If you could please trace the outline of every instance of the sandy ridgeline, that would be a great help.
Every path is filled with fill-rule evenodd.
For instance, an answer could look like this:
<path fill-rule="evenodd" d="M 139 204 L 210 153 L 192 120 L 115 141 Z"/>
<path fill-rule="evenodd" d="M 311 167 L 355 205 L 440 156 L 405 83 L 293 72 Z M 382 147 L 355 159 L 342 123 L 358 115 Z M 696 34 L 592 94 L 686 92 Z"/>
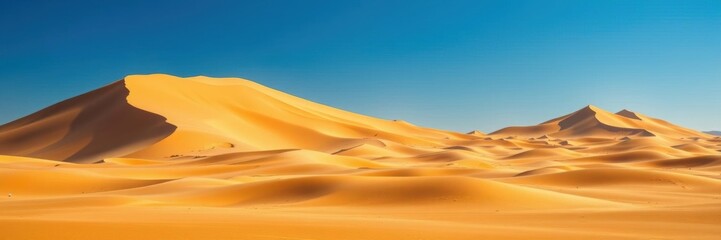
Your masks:
<path fill-rule="evenodd" d="M 487 135 L 477 131 L 465 134 L 414 126 L 408 122 L 383 120 L 328 107 L 237 78 L 178 77 L 157 74 L 131 76 L 107 86 L 57 104 L 0 127 L 0 239 L 479 239 L 485 237 L 502 239 L 717 239 L 721 232 L 721 138 L 716 137 L 627 110 L 613 113 L 591 106 L 535 126 L 506 128 Z"/>

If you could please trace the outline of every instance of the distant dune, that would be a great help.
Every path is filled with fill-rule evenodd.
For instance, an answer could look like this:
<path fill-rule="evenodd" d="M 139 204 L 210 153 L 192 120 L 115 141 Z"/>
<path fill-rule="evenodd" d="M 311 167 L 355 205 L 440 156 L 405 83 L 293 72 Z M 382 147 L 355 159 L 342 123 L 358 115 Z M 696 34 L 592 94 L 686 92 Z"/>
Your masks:
<path fill-rule="evenodd" d="M 704 133 L 717 136 L 721 136 L 721 131 L 708 131 L 704 132 Z"/>
<path fill-rule="evenodd" d="M 417 126 L 404 121 L 373 118 L 312 102 L 243 79 L 198 77 L 182 78 L 161 74 L 128 76 L 112 84 L 49 107 L 0 127 L 0 226 L 4 226 L 2 236 L 9 239 L 484 239 L 716 239 L 721 233 L 721 139 L 714 136 L 631 111 L 611 112 L 589 105 L 577 111 L 533 126 L 509 127 L 487 134 L 477 131 L 458 133 Z"/>
<path fill-rule="evenodd" d="M 594 106 L 589 105 L 571 114 L 547 121 L 535 126 L 521 127 L 510 127 L 499 130 L 489 135 L 507 135 L 530 136 L 536 137 L 547 136 L 566 138 L 575 138 L 592 136 L 595 137 L 625 137 L 636 136 L 640 137 L 657 136 L 674 138 L 687 137 L 709 137 L 708 134 L 674 125 L 665 121 L 645 116 L 625 109 L 614 114 Z"/>

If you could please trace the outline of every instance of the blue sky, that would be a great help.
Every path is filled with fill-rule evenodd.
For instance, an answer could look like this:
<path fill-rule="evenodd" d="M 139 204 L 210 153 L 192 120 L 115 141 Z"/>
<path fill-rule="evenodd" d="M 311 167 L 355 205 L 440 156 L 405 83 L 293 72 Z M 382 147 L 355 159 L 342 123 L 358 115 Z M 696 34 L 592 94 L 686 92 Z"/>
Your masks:
<path fill-rule="evenodd" d="M 475 129 L 492 131 L 505 126 L 535 124 L 591 104 L 614 112 L 626 108 L 701 130 L 721 129 L 721 1 L 371 1 L 130 1 L 3 1 L 0 5 L 0 79 L 0 122 L 7 122 L 64 99 L 102 86 L 129 74 L 164 73 L 185 76 L 243 77 L 304 98 L 347 110 L 388 119 L 404 119 L 419 125 L 466 132 Z"/>

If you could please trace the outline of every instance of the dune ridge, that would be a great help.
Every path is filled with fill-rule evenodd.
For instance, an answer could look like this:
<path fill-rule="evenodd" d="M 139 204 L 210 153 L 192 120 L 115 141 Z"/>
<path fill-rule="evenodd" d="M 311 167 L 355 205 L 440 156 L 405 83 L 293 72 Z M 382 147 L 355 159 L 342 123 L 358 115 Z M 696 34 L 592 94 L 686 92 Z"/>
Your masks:
<path fill-rule="evenodd" d="M 0 126 L 0 153 L 10 155 L 25 156 L 73 162 L 98 162 L 104 158 L 127 154 L 148 146 L 168 136 L 175 130 L 174 126 L 167 124 L 162 116 L 133 107 L 124 99 L 130 94 L 123 81 L 119 81 L 99 89 L 59 103 L 35 113 L 7 124 Z"/>

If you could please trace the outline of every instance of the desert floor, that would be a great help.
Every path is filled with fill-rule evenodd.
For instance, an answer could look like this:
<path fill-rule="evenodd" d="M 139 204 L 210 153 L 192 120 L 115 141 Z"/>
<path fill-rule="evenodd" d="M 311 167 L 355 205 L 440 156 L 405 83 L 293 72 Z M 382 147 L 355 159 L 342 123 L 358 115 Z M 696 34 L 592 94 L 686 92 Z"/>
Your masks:
<path fill-rule="evenodd" d="M 383 120 L 351 113 L 303 100 L 244 80 L 216 80 L 202 77 L 183 79 L 165 75 L 133 76 L 0 127 L 0 239 L 482 239 L 720 239 L 721 226 L 721 139 L 627 110 L 612 114 L 594 106 L 534 126 L 506 128 L 490 134 L 475 132 L 465 134 L 420 127 L 405 122 Z"/>

